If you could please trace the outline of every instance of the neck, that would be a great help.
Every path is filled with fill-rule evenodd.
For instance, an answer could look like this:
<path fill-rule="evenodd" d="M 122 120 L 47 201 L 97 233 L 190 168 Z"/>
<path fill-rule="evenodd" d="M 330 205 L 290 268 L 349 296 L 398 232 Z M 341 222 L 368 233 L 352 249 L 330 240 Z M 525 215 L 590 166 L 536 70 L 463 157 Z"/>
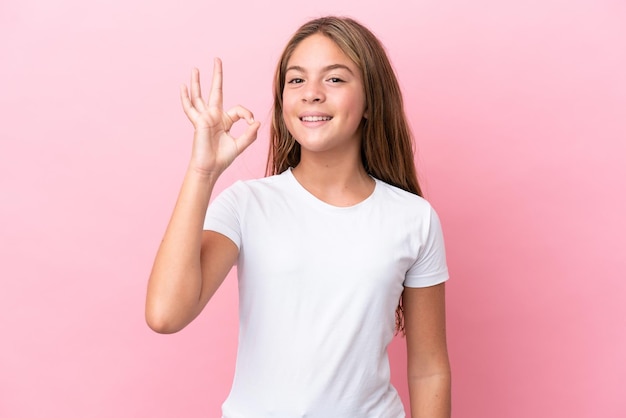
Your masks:
<path fill-rule="evenodd" d="M 351 158 L 333 158 L 328 156 L 310 155 L 304 149 L 300 163 L 292 171 L 294 176 L 303 187 L 322 201 L 337 206 L 350 206 L 358 203 L 367 198 L 373 191 L 375 182 L 365 171 L 359 155 L 355 155 Z"/>

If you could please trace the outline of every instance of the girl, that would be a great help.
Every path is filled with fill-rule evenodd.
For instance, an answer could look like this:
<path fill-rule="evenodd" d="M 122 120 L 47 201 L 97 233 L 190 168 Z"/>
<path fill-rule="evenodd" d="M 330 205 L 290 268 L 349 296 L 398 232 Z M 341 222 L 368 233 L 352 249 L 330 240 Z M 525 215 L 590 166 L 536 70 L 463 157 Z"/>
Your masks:
<path fill-rule="evenodd" d="M 225 112 L 222 108 L 222 65 L 216 58 L 208 101 L 202 99 L 198 70 L 192 72 L 190 91 L 181 87 L 182 107 L 195 128 L 191 160 L 173 214 L 156 257 L 148 287 L 146 314 L 148 325 L 157 332 L 172 333 L 182 329 L 199 314 L 236 262 L 238 268 L 240 327 L 237 363 L 232 389 L 221 410 L 225 418 L 243 417 L 396 418 L 405 416 L 399 396 L 390 383 L 387 349 L 396 329 L 406 334 L 411 417 L 450 417 L 450 374 L 445 335 L 444 283 L 448 278 L 441 230 L 437 216 L 421 195 L 414 168 L 411 141 L 398 84 L 382 45 L 368 29 L 348 18 L 325 17 L 305 23 L 288 43 L 279 62 L 274 82 L 274 104 L 267 178 L 235 183 L 208 206 L 216 179 L 241 152 L 255 140 L 260 125 L 249 110 L 239 105 Z M 242 119 L 248 127 L 237 139 L 228 134 L 232 125 Z"/>

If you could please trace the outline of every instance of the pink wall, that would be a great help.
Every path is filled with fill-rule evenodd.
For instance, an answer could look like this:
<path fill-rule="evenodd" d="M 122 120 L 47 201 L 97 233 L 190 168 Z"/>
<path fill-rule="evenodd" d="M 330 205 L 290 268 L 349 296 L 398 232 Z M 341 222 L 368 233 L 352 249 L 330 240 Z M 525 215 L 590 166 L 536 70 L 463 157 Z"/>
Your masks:
<path fill-rule="evenodd" d="M 349 14 L 368 24 L 386 43 L 399 75 L 418 142 L 420 172 L 428 196 L 440 213 L 446 233 L 452 279 L 448 286 L 449 340 L 454 373 L 454 408 L 456 417 L 625 417 L 626 347 L 625 221 L 626 205 L 626 5 L 618 0 L 445 1 L 375 2 L 325 0 L 309 3 L 277 0 L 271 12 L 263 2 L 155 1 L 4 0 L 0 6 L 0 319 L 0 417 L 216 417 L 230 384 L 236 344 L 236 285 L 232 276 L 197 321 L 177 336 L 152 334 L 142 321 L 145 285 L 153 257 L 173 205 L 190 150 L 191 129 L 179 107 L 177 91 L 194 64 L 207 71 L 215 55 L 224 58 L 226 105 L 246 104 L 264 124 L 262 138 L 226 173 L 221 188 L 236 179 L 263 175 L 273 68 L 284 42 L 303 20 L 328 13 Z M 402 339 L 392 347 L 395 382 L 406 399 Z"/>

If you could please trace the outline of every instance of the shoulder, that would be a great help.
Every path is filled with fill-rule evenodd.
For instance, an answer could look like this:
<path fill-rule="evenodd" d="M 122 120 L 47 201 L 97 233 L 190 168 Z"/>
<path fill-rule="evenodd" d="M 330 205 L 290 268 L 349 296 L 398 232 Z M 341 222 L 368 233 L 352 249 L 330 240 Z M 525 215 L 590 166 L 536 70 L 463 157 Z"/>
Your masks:
<path fill-rule="evenodd" d="M 288 179 L 289 171 L 284 172 L 279 174 L 266 177 L 238 181 L 237 183 L 241 185 L 240 187 L 244 187 L 253 190 L 257 189 L 270 188 L 283 187 L 288 183 Z"/>
<path fill-rule="evenodd" d="M 422 240 L 426 240 L 429 235 L 435 233 L 441 233 L 441 224 L 437 213 L 429 201 L 422 197 L 402 189 L 379 180 L 377 180 L 377 199 L 381 212 L 386 218 L 390 218 L 395 225 L 409 235 L 414 237 L 418 237 Z"/>
<path fill-rule="evenodd" d="M 277 195 L 281 195 L 286 193 L 291 185 L 285 173 L 262 178 L 242 180 L 238 180 L 228 187 L 223 190 L 215 200 L 225 200 L 242 203 L 251 200 L 271 200 L 275 199 Z"/>
<path fill-rule="evenodd" d="M 240 193 L 264 193 L 279 192 L 290 187 L 288 171 L 283 173 L 266 177 L 246 180 L 239 180 L 230 187 Z"/>
<path fill-rule="evenodd" d="M 389 184 L 381 180 L 375 179 L 377 183 L 377 194 L 379 195 L 380 201 L 391 209 L 397 210 L 397 211 L 410 213 L 414 215 L 421 214 L 430 216 L 433 209 L 430 203 L 424 198 L 395 186 Z"/>

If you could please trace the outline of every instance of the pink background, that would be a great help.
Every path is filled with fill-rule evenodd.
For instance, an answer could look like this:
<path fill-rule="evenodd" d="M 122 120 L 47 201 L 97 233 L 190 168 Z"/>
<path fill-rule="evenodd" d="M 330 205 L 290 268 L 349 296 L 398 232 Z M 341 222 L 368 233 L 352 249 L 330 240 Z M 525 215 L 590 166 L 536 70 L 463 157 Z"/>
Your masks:
<path fill-rule="evenodd" d="M 532 0 L 528 1 L 446 0 L 363 2 L 359 0 L 273 1 L 270 8 L 265 2 L 117 0 L 4 0 L 0 5 L 0 336 L 0 417 L 217 417 L 230 385 L 236 348 L 236 280 L 231 276 L 197 321 L 176 336 L 152 334 L 143 321 L 145 284 L 188 160 L 192 130 L 178 105 L 178 88 L 194 65 L 203 68 L 206 82 L 213 56 L 224 58 L 226 105 L 245 104 L 263 121 L 262 136 L 222 178 L 220 189 L 237 179 L 262 176 L 266 153 L 273 68 L 288 36 L 304 21 L 328 13 L 351 15 L 367 24 L 386 44 L 400 79 L 419 150 L 418 165 L 425 191 L 443 219 L 452 278 L 448 287 L 449 342 L 454 374 L 454 415 L 458 417 L 624 417 L 626 373 L 626 256 L 626 186 L 626 4 L 620 0 Z M 391 349 L 395 384 L 406 401 L 403 340 L 396 340 Z"/>

